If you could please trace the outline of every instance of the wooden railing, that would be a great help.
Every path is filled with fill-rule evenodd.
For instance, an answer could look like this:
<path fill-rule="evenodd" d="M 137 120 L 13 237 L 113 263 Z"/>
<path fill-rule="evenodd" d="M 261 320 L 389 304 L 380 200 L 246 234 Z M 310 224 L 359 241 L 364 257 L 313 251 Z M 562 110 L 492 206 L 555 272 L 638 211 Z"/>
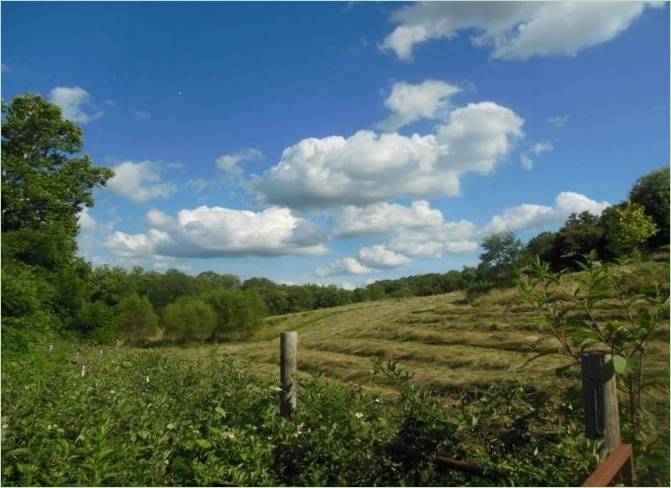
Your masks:
<path fill-rule="evenodd" d="M 637 482 L 634 464 L 634 456 L 631 444 L 620 444 L 599 466 L 582 485 L 585 487 L 605 487 L 612 483 L 618 473 L 622 472 L 628 486 L 635 486 Z"/>

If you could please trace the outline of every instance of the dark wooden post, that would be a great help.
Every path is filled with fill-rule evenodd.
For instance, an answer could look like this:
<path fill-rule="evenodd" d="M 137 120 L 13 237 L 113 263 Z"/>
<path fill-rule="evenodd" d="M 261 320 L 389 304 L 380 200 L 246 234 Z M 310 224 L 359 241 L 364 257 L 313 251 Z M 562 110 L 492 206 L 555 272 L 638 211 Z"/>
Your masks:
<path fill-rule="evenodd" d="M 297 369 L 297 347 L 298 339 L 297 332 L 282 332 L 280 339 L 281 384 L 282 392 L 280 410 L 282 415 L 286 417 L 292 417 L 296 409 L 297 397 L 296 385 L 294 376 Z"/>
<path fill-rule="evenodd" d="M 610 354 L 600 353 L 586 353 L 581 356 L 581 367 L 583 391 L 583 402 L 585 413 L 585 423 L 586 435 L 591 438 L 604 438 L 604 444 L 602 455 L 606 456 L 615 450 L 621 442 L 616 378 Z"/>

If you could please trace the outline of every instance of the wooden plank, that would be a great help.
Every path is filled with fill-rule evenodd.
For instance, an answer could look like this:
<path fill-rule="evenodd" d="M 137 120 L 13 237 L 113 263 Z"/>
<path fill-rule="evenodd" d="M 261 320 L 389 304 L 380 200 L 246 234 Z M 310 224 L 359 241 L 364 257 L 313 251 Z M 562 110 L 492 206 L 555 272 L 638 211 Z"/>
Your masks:
<path fill-rule="evenodd" d="M 610 484 L 625 465 L 629 464 L 629 467 L 633 467 L 633 453 L 632 446 L 628 444 L 620 444 L 588 478 L 582 485 L 585 487 L 605 487 Z M 635 482 L 635 475 L 632 470 L 629 482 Z"/>

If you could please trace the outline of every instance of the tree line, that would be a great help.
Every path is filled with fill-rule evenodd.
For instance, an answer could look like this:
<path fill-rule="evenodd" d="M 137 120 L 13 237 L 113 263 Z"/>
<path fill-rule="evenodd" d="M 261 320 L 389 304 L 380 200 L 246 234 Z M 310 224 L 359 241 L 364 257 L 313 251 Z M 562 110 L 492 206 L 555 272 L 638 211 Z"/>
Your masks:
<path fill-rule="evenodd" d="M 248 338 L 267 316 L 391 298 L 431 295 L 461 290 L 476 294 L 495 286 L 512 286 L 516 270 L 536 256 L 556 269 L 572 268 L 586 253 L 596 249 L 602 259 L 611 260 L 634 253 L 647 252 L 668 244 L 669 228 L 669 168 L 648 173 L 635 183 L 626 201 L 606 209 L 599 217 L 590 213 L 572 214 L 557 232 L 543 232 L 524 244 L 511 233 L 493 234 L 483 239 L 479 265 L 441 273 L 433 273 L 380 281 L 352 290 L 314 284 L 284 285 L 259 276 L 243 281 L 235 275 L 206 271 L 194 277 L 174 269 L 161 273 L 136 267 L 129 271 L 119 267 L 102 266 L 94 268 L 77 254 L 78 216 L 84 207 L 93 207 L 92 189 L 103 186 L 113 174 L 110 169 L 94 165 L 89 157 L 80 154 L 83 144 L 81 128 L 63 118 L 59 108 L 37 95 L 22 95 L 2 105 L 2 331 L 12 348 L 59 335 L 78 335 L 102 342 L 122 341 L 140 346 L 155 338 L 180 343 L 193 340 L 215 341 Z"/>

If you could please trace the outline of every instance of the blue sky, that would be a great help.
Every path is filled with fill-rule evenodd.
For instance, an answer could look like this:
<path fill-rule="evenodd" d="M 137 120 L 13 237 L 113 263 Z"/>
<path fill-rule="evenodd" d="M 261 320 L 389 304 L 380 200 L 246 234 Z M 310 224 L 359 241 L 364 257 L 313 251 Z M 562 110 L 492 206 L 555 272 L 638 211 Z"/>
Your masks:
<path fill-rule="evenodd" d="M 114 167 L 118 173 L 107 189 L 96 191 L 96 206 L 81 217 L 80 253 L 95 264 L 139 265 L 159 270 L 175 267 L 194 274 L 207 269 L 249 277 L 262 275 L 277 281 L 364 285 L 371 280 L 427 272 L 443 272 L 477 262 L 482 236 L 507 229 L 524 238 L 558 227 L 571 210 L 600 212 L 607 204 L 620 202 L 638 176 L 669 163 L 669 5 L 632 3 L 526 3 L 409 5 L 397 3 L 3 3 L 2 7 L 2 100 L 27 92 L 39 92 L 62 106 L 64 115 L 84 127 L 85 151 L 99 164 Z"/>

